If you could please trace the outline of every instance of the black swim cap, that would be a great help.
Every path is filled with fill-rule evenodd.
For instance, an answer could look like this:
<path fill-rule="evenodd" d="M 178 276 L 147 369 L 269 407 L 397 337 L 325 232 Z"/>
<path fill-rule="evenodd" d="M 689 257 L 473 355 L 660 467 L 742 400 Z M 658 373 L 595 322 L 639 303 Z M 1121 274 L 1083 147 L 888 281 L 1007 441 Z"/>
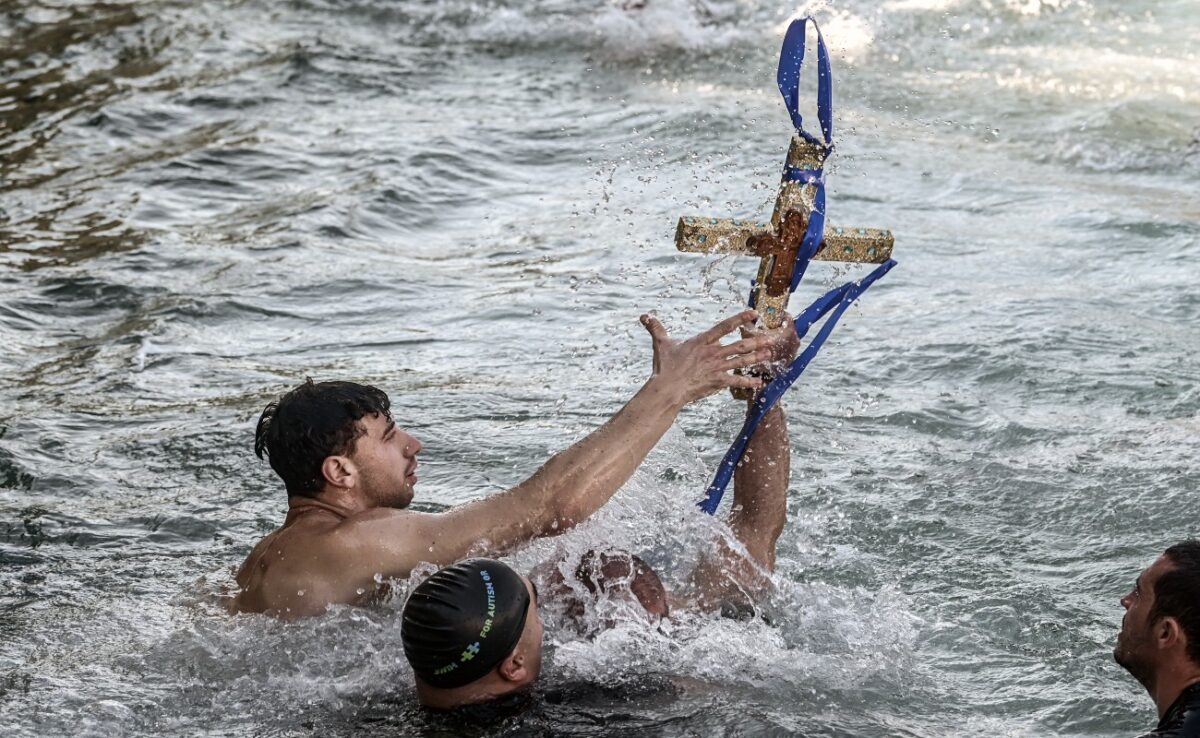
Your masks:
<path fill-rule="evenodd" d="M 448 688 L 463 686 L 485 675 L 503 661 L 514 649 L 522 634 L 530 605 L 530 595 L 520 575 L 507 565 L 492 559 L 477 558 L 463 561 L 439 570 L 413 590 L 403 610 L 401 635 L 405 654 L 415 673 L 425 682 L 435 687 Z"/>

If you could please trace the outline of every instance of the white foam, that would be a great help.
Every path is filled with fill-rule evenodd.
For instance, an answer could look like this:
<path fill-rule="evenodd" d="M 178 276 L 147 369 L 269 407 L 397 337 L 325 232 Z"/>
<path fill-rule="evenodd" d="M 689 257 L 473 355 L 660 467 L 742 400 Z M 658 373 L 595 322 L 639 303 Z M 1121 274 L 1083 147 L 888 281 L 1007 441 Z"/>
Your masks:
<path fill-rule="evenodd" d="M 1040 46 L 1005 47 L 991 50 L 990 56 L 1006 59 L 1039 59 L 1037 73 L 1026 73 L 1019 67 L 986 73 L 998 87 L 1087 100 L 1124 100 L 1133 97 L 1168 97 L 1191 103 L 1200 102 L 1200 69 L 1193 58 L 1161 56 L 1150 58 L 1138 52 L 1124 51 L 1108 47 Z"/>
<path fill-rule="evenodd" d="M 864 17 L 840 8 L 826 7 L 824 2 L 806 7 L 775 27 L 773 36 L 781 41 L 787 28 L 794 19 L 808 15 L 814 15 L 817 19 L 831 56 L 836 59 L 852 61 L 869 50 L 875 40 L 875 32 L 870 22 Z M 815 35 L 809 29 L 808 42 L 810 51 L 815 52 Z"/>
<path fill-rule="evenodd" d="M 886 12 L 937 12 L 946 11 L 961 4 L 961 0 L 890 0 L 881 6 Z"/>
<path fill-rule="evenodd" d="M 802 583 L 795 576 L 807 568 L 806 561 L 789 559 L 782 552 L 774 582 L 775 592 L 764 605 L 772 624 L 760 619 L 739 622 L 708 613 L 680 610 L 660 626 L 623 610 L 623 603 L 598 600 L 588 605 L 583 631 L 548 611 L 548 677 L 597 681 L 632 679 L 651 673 L 691 677 L 722 683 L 802 685 L 816 682 L 833 689 L 851 686 L 881 675 L 902 678 L 909 668 L 918 625 L 903 594 L 889 586 L 878 593 L 821 581 Z M 545 559 L 575 561 L 590 548 L 622 547 L 651 561 L 671 590 L 679 592 L 696 562 L 715 535 L 729 534 L 722 521 L 724 510 L 715 517 L 701 515 L 694 506 L 710 472 L 678 429 L 672 431 L 616 499 L 580 528 L 553 542 L 542 542 L 514 558 L 514 565 L 530 567 Z M 819 518 L 801 516 L 788 522 L 790 540 L 819 538 Z M 728 666 L 738 662 L 736 674 Z"/>
<path fill-rule="evenodd" d="M 746 38 L 746 34 L 726 21 L 736 14 L 736 4 L 725 2 L 696 3 L 690 0 L 650 0 L 639 8 L 627 8 L 617 4 L 610 4 L 601 9 L 593 19 L 594 34 L 606 54 L 614 59 L 627 59 L 649 56 L 669 50 L 710 50 L 719 49 Z"/>

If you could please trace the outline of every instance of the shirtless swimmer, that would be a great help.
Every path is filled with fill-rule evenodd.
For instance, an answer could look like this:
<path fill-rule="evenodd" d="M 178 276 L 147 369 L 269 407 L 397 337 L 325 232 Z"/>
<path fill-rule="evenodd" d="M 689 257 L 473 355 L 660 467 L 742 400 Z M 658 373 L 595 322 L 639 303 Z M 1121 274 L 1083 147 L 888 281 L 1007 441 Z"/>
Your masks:
<path fill-rule="evenodd" d="M 349 382 L 305 382 L 266 407 L 258 424 L 255 451 L 266 456 L 287 487 L 288 511 L 282 525 L 255 545 L 235 577 L 239 589 L 228 605 L 231 612 L 265 613 L 286 619 L 320 614 L 333 603 L 361 603 L 372 599 L 383 580 L 407 577 L 418 562 L 449 565 L 469 555 L 498 555 L 534 538 L 561 534 L 594 513 L 627 481 L 687 404 L 728 387 L 759 387 L 762 380 L 732 372 L 771 359 L 771 336 L 755 335 L 722 345 L 724 335 L 757 319 L 748 309 L 689 339 L 673 340 L 658 319 L 643 314 L 641 321 L 653 340 L 652 375 L 627 404 L 601 427 L 549 460 L 529 478 L 511 489 L 438 513 L 405 510 L 413 498 L 422 443 L 395 424 L 387 395 L 379 389 Z"/>

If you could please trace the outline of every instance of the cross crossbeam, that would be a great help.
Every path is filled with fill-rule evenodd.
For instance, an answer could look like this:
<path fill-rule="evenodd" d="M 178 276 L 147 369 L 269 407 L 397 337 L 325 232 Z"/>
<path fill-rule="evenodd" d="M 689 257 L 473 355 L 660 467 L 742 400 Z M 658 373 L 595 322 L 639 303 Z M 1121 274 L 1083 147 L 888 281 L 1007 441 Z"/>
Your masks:
<path fill-rule="evenodd" d="M 684 252 L 735 253 L 757 256 L 761 259 L 756 282 L 755 306 L 767 328 L 777 328 L 782 322 L 790 293 L 792 270 L 814 203 L 816 188 L 814 183 L 783 179 L 770 223 L 723 218 L 684 216 L 678 222 L 675 239 L 677 249 Z M 813 260 L 865 263 L 883 263 L 890 258 L 894 243 L 892 231 L 879 229 L 828 227 Z M 787 166 L 796 170 L 821 170 L 828 152 L 825 147 L 794 135 L 789 149 Z"/>

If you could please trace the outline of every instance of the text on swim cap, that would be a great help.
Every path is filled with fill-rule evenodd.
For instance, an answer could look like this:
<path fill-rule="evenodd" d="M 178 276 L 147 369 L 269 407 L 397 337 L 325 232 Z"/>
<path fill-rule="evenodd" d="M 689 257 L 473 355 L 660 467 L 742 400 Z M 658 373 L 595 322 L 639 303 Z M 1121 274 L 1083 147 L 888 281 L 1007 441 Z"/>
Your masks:
<path fill-rule="evenodd" d="M 496 608 L 496 595 L 493 582 L 489 573 L 487 570 L 481 570 L 480 575 L 484 582 L 487 598 L 487 616 L 479 634 L 479 638 L 486 638 L 492 626 L 494 620 Z"/>
<path fill-rule="evenodd" d="M 496 611 L 496 592 L 490 573 L 486 570 L 480 570 L 480 576 L 483 581 L 487 598 L 487 616 L 477 637 L 485 640 L 493 625 Z M 481 644 L 477 641 L 465 647 L 461 653 L 458 662 L 453 662 L 434 671 L 435 675 L 441 676 L 458 668 L 459 664 L 472 660 L 481 651 Z"/>

